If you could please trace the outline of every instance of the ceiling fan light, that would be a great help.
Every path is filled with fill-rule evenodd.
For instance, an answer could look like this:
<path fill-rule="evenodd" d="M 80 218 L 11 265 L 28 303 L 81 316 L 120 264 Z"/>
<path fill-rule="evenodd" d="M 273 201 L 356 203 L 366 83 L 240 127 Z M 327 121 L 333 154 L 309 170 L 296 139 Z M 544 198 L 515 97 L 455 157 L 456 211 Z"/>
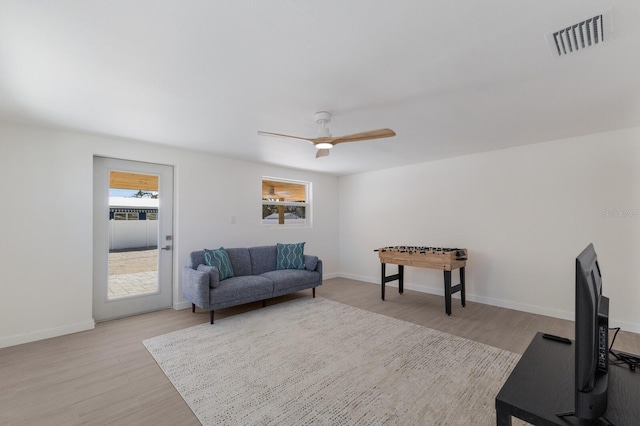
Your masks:
<path fill-rule="evenodd" d="M 315 144 L 315 146 L 318 149 L 329 149 L 333 148 L 333 144 L 326 142 L 322 142 Z"/>

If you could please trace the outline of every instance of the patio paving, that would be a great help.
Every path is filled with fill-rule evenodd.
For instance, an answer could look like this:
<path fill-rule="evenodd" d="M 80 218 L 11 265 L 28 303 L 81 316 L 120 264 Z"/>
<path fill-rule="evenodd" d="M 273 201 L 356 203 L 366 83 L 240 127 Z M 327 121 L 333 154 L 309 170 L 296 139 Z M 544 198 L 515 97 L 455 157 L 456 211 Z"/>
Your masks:
<path fill-rule="evenodd" d="M 152 293 L 157 291 L 157 248 L 149 249 L 117 250 L 109 253 L 109 269 L 108 298 L 113 299 L 145 294 Z"/>

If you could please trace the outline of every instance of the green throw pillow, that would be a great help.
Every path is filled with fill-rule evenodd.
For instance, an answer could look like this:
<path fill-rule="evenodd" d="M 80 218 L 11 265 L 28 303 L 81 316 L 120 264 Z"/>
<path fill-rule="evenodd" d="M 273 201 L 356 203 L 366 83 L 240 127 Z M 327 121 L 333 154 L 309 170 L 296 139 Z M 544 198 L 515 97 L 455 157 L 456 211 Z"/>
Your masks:
<path fill-rule="evenodd" d="M 219 277 L 220 282 L 225 279 L 234 277 L 234 272 L 227 252 L 222 246 L 220 249 L 214 250 L 204 249 L 204 255 L 205 261 L 207 265 L 216 267 L 218 269 Z"/>
<path fill-rule="evenodd" d="M 304 260 L 304 242 L 300 243 L 292 244 L 285 244 L 277 243 L 277 270 L 288 269 L 298 269 L 302 270 L 305 269 Z"/>

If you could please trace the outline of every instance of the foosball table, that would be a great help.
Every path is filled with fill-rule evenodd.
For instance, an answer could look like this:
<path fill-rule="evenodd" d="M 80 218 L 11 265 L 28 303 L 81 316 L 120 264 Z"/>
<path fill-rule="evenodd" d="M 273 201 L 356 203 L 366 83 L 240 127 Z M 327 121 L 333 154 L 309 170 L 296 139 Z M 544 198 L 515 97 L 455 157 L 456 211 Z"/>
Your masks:
<path fill-rule="evenodd" d="M 412 246 L 391 246 L 373 250 L 378 253 L 381 264 L 381 298 L 385 301 L 385 286 L 387 282 L 398 280 L 399 293 L 404 294 L 404 266 L 409 266 L 444 270 L 445 308 L 447 315 L 451 315 L 451 295 L 460 291 L 461 306 L 465 307 L 465 269 L 467 257 L 467 249 Z M 386 276 L 386 264 L 398 264 L 398 274 Z M 451 281 L 451 271 L 459 268 L 460 278 L 460 283 L 452 286 Z"/>

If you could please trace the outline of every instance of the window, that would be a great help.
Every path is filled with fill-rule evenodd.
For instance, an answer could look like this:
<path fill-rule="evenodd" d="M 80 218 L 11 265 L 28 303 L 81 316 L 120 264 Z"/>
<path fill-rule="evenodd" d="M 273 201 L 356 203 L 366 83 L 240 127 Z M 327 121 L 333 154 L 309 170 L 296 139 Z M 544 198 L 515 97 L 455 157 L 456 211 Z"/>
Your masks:
<path fill-rule="evenodd" d="M 262 177 L 262 221 L 263 225 L 279 226 L 311 226 L 310 214 L 311 212 L 310 195 L 311 182 L 296 181 L 277 178 Z"/>
<path fill-rule="evenodd" d="M 135 210 L 115 208 L 111 208 L 109 214 L 109 220 L 138 220 L 142 221 L 147 220 L 158 220 L 158 214 L 157 210 L 153 209 L 145 210 Z"/>
<path fill-rule="evenodd" d="M 139 218 L 139 213 L 137 212 L 115 212 L 113 216 L 114 221 L 115 220 L 138 220 Z"/>

